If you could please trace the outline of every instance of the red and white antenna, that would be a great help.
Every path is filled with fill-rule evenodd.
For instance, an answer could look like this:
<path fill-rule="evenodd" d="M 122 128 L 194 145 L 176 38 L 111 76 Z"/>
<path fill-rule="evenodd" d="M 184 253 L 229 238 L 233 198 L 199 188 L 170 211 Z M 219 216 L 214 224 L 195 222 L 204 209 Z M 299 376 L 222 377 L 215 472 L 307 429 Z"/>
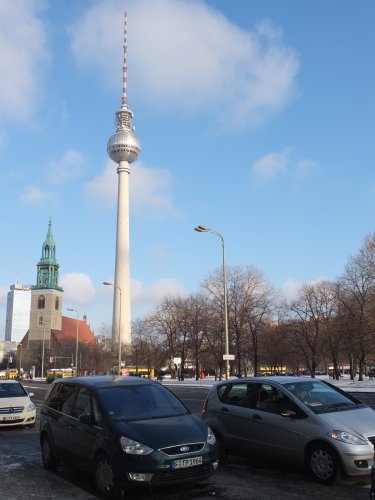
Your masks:
<path fill-rule="evenodd" d="M 127 53 L 127 14 L 125 11 L 124 16 L 124 35 L 123 56 L 123 80 L 122 101 L 122 105 L 126 107 L 127 107 L 127 59 L 126 61 Z"/>

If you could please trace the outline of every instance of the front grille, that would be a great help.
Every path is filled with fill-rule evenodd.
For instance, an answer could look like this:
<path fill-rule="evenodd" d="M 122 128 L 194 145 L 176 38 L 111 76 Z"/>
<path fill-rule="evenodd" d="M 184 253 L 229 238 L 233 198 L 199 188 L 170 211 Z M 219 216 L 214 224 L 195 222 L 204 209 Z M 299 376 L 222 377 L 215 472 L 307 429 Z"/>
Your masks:
<path fill-rule="evenodd" d="M 198 452 L 202 451 L 204 447 L 204 443 L 191 443 L 189 444 L 179 445 L 171 447 L 164 448 L 160 450 L 164 453 L 169 456 L 173 456 L 185 454 L 187 453 Z M 183 448 L 183 450 L 180 449 Z"/>
<path fill-rule="evenodd" d="M 152 482 L 154 484 L 161 484 L 175 482 L 183 481 L 196 480 L 203 479 L 209 476 L 213 470 L 212 466 L 209 464 L 204 464 L 206 465 L 195 466 L 188 468 L 183 469 L 171 470 L 164 472 L 160 472 L 153 475 Z"/>
<path fill-rule="evenodd" d="M 0 420 L 0 426 L 4 425 L 8 425 L 10 424 L 14 425 L 20 423 L 21 423 L 25 420 L 23 419 L 17 419 L 13 420 L 4 420 L 6 421 Z"/>
<path fill-rule="evenodd" d="M 23 405 L 18 407 L 4 407 L 0 408 L 0 414 L 3 415 L 19 413 L 22 413 L 24 409 Z"/>

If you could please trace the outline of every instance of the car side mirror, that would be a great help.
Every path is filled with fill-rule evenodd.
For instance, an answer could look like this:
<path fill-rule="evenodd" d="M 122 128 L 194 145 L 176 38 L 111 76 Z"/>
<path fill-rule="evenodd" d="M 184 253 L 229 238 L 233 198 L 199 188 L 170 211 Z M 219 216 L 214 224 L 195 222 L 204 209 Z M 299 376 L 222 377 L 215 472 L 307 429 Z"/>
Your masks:
<path fill-rule="evenodd" d="M 294 410 L 289 408 L 288 408 L 281 410 L 280 414 L 282 417 L 298 419 L 306 418 L 306 416 L 303 412 Z"/>
<path fill-rule="evenodd" d="M 91 425 L 92 421 L 91 416 L 90 414 L 84 413 L 79 416 L 79 422 L 84 424 Z"/>
<path fill-rule="evenodd" d="M 285 409 L 281 411 L 280 415 L 284 417 L 296 418 L 297 414 L 294 410 L 290 409 Z"/>

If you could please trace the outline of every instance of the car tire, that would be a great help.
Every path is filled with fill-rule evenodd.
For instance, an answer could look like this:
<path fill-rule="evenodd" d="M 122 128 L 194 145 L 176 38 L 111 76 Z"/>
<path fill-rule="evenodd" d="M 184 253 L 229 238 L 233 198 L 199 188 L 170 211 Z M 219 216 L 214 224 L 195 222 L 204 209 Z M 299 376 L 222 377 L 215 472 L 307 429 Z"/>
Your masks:
<path fill-rule="evenodd" d="M 44 433 L 41 440 L 41 449 L 42 461 L 45 469 L 50 470 L 56 470 L 59 463 L 59 461 L 56 457 L 54 451 L 51 441 L 48 435 Z"/>
<path fill-rule="evenodd" d="M 95 461 L 94 472 L 94 480 L 97 491 L 99 492 L 101 497 L 106 498 L 112 498 L 117 496 L 120 494 L 120 490 L 114 469 L 112 462 L 106 454 L 102 453 L 97 457 Z"/>
<path fill-rule="evenodd" d="M 341 463 L 335 451 L 328 445 L 324 443 L 316 443 L 308 449 L 307 460 L 308 469 L 315 479 L 317 481 L 322 484 L 331 485 L 337 482 L 341 475 Z"/>
<path fill-rule="evenodd" d="M 215 436 L 218 443 L 219 449 L 219 464 L 222 465 L 226 464 L 228 459 L 228 452 L 225 444 L 223 439 L 222 438 L 219 434 L 215 433 Z"/>

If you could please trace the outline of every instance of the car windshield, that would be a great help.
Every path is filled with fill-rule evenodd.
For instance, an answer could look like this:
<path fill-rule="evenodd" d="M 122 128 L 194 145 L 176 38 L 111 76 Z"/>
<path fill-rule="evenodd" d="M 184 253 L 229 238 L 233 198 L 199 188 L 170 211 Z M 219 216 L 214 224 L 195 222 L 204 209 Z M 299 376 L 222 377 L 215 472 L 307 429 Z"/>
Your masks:
<path fill-rule="evenodd" d="M 21 384 L 17 383 L 0 383 L 0 398 L 17 397 L 23 397 L 27 395 L 24 389 Z"/>
<path fill-rule="evenodd" d="M 292 383 L 282 384 L 287 389 L 315 413 L 326 413 L 351 409 L 363 406 L 361 402 L 354 397 L 335 387 L 319 380 L 311 380 L 307 381 L 299 381 Z"/>
<path fill-rule="evenodd" d="M 159 384 L 141 385 L 134 385 L 122 386 L 100 389 L 100 395 L 104 409 L 111 419 L 116 420 L 137 420 L 168 417 L 173 416 L 188 414 L 189 410 L 171 393 L 165 388 Z"/>

